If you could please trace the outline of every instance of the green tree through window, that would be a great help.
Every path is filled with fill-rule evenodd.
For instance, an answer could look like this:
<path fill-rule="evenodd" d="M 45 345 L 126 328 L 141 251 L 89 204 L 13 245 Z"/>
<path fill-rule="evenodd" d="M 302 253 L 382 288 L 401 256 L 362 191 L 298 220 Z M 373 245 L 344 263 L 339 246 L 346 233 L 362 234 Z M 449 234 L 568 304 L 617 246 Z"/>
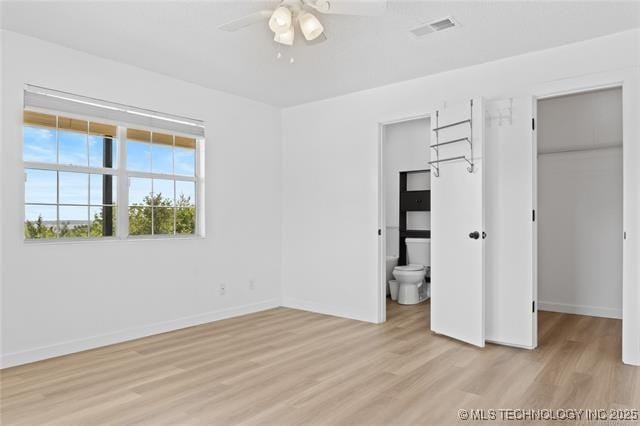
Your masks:
<path fill-rule="evenodd" d="M 172 199 L 164 198 L 161 193 L 153 197 L 150 193 L 144 198 L 143 203 L 135 204 L 130 208 L 129 219 L 129 234 L 134 235 L 146 235 L 151 234 L 152 212 L 155 207 L 153 220 L 154 226 L 154 234 L 174 234 L 174 211 L 175 213 L 175 234 L 195 234 L 195 204 L 190 197 L 181 194 L 176 201 L 176 208 L 172 208 Z M 59 237 L 78 237 L 87 236 L 98 237 L 103 235 L 103 208 L 94 215 L 90 225 L 83 224 L 75 226 L 68 222 L 60 222 Z M 32 239 L 54 238 L 56 234 L 56 225 L 46 225 L 41 215 L 36 221 L 25 221 L 25 238 Z M 104 207 L 113 210 L 115 218 L 116 207 Z"/>

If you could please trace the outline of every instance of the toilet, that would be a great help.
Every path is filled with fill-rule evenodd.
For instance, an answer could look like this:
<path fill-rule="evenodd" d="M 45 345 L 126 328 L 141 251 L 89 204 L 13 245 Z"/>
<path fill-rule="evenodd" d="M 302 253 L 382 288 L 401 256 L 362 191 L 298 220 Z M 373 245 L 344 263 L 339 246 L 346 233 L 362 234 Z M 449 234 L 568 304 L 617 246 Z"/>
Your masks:
<path fill-rule="evenodd" d="M 397 303 L 409 305 L 419 303 L 429 298 L 430 294 L 429 283 L 425 282 L 425 277 L 428 276 L 430 263 L 430 239 L 422 238 L 405 238 L 407 265 L 394 267 L 392 274 L 395 280 L 389 281 L 389 285 L 392 289 L 397 288 Z"/>

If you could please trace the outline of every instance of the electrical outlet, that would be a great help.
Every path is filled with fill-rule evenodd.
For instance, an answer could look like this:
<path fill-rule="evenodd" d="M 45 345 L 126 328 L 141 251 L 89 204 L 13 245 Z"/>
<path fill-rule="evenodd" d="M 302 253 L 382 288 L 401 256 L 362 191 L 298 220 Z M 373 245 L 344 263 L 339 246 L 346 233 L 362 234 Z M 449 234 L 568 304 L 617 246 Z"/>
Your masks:
<path fill-rule="evenodd" d="M 225 295 L 226 293 L 226 284 L 221 282 L 219 290 L 220 295 Z"/>
<path fill-rule="evenodd" d="M 251 279 L 250 281 L 249 279 L 249 286 L 250 290 L 254 290 L 255 288 L 255 280 Z"/>

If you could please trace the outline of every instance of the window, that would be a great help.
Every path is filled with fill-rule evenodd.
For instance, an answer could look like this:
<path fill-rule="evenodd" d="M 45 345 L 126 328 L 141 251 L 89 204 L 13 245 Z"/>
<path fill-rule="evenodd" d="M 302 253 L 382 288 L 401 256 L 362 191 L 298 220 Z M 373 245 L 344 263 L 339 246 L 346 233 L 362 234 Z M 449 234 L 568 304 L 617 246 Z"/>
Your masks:
<path fill-rule="evenodd" d="M 115 235 L 115 224 L 117 201 L 117 178 L 115 169 L 117 162 L 117 126 L 29 111 L 24 112 L 23 155 L 25 167 L 25 238 L 30 239 L 93 237 L 107 237 Z"/>
<path fill-rule="evenodd" d="M 195 233 L 196 215 L 196 139 L 145 130 L 128 128 L 126 131 L 127 175 L 129 181 L 128 210 L 129 235 L 186 235 Z"/>
<path fill-rule="evenodd" d="M 25 174 L 25 210 L 24 235 L 27 240 L 65 238 L 69 239 L 88 238 L 155 236 L 189 236 L 197 233 L 197 184 L 198 139 L 170 132 L 157 132 L 143 128 L 121 126 L 105 122 L 86 120 L 25 109 L 23 127 L 23 155 Z"/>

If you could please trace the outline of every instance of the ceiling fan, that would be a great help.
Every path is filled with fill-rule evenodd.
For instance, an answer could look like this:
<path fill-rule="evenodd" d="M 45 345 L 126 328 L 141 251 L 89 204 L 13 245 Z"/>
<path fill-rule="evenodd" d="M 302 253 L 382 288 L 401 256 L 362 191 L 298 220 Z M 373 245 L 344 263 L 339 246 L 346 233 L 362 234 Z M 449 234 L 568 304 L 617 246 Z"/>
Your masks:
<path fill-rule="evenodd" d="M 376 16 L 384 13 L 387 0 L 281 0 L 279 4 L 275 10 L 262 10 L 231 21 L 217 27 L 225 31 L 234 32 L 246 27 L 262 22 L 267 21 L 270 29 L 274 32 L 274 41 L 281 44 L 290 46 L 294 43 L 296 23 L 308 44 L 315 44 L 326 40 L 322 23 L 311 11 L 317 12 L 321 14 L 331 14 L 365 16 Z"/>

